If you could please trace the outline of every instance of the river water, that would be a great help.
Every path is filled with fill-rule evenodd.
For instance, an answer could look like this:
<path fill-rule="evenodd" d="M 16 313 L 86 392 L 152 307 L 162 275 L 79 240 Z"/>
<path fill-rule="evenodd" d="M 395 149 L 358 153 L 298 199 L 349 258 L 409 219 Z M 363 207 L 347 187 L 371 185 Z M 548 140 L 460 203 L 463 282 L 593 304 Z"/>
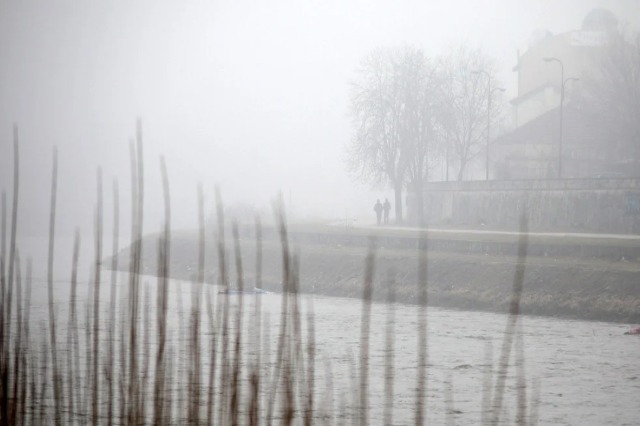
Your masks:
<path fill-rule="evenodd" d="M 521 316 L 518 322 L 524 348 L 524 366 L 529 416 L 537 417 L 540 424 L 577 425 L 640 425 L 640 336 L 624 336 L 629 325 L 550 318 Z M 467 425 L 480 424 L 484 375 L 487 370 L 487 349 L 491 347 L 491 363 L 494 369 L 493 384 L 508 317 L 502 314 L 458 311 L 429 307 L 427 314 L 428 359 L 427 378 L 427 419 L 430 424 L 445 424 L 448 419 L 454 424 Z M 358 365 L 362 304 L 359 300 L 308 295 L 301 297 L 302 318 L 312 306 L 317 348 L 317 390 L 320 400 L 326 398 L 324 407 L 333 413 L 332 422 L 351 416 L 355 393 L 353 375 Z M 394 373 L 393 424 L 410 424 L 414 415 L 417 368 L 417 332 L 420 309 L 412 305 L 373 303 L 371 307 L 369 403 L 371 424 L 383 424 L 385 357 L 388 349 L 385 342 L 390 309 L 395 317 L 393 329 Z M 253 303 L 259 299 L 270 346 L 263 347 L 263 361 L 274 363 L 282 297 L 279 293 L 244 297 L 247 318 L 251 317 Z M 170 288 L 169 324 L 177 330 L 180 314 L 186 319 L 194 286 L 190 283 L 172 280 Z M 504 424 L 512 424 L 517 410 L 515 351 L 512 349 L 506 381 Z M 47 312 L 45 282 L 37 278 L 33 285 L 32 320 L 45 320 Z M 55 283 L 57 317 L 64 323 L 68 311 L 69 282 L 62 280 Z M 156 278 L 144 277 L 144 285 L 150 301 L 155 301 Z M 104 271 L 101 298 L 108 299 L 110 272 Z M 120 273 L 117 286 L 119 299 L 126 293 L 126 275 Z M 78 286 L 79 301 L 87 299 L 89 284 L 85 281 Z M 176 351 L 184 351 L 185 342 L 177 331 Z M 215 286 L 207 286 L 211 294 L 220 299 Z M 110 327 L 102 320 L 101 329 L 106 330 Z"/>

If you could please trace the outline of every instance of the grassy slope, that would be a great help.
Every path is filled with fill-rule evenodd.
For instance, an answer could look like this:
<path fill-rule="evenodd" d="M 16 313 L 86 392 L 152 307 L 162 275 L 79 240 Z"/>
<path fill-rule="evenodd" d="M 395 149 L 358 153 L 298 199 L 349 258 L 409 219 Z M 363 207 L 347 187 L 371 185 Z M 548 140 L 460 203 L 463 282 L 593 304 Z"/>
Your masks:
<path fill-rule="evenodd" d="M 601 259 L 591 257 L 534 255 L 527 258 L 524 289 L 521 306 L 523 313 L 599 320 L 640 323 L 640 261 Z M 484 254 L 476 252 L 462 252 L 459 247 L 451 250 L 437 249 L 429 252 L 429 303 L 435 306 L 474 310 L 507 311 L 515 269 L 515 248 L 512 254 Z M 344 244 L 334 238 L 312 238 L 308 236 L 322 234 L 323 230 L 306 227 L 303 234 L 295 234 L 292 238 L 300 260 L 301 292 L 343 297 L 360 297 L 366 251 L 366 234 L 363 230 L 349 231 L 357 235 Z M 394 248 L 394 238 L 401 234 L 387 229 L 378 234 L 379 242 L 376 254 L 376 276 L 373 299 L 385 300 L 390 279 L 396 284 L 396 297 L 399 302 L 412 303 L 417 299 L 417 251 L 410 248 Z M 174 232 L 172 248 L 171 273 L 173 278 L 188 279 L 195 272 L 197 255 L 197 240 L 195 232 Z M 280 291 L 281 264 L 280 243 L 267 232 L 263 246 L 263 282 L 258 285 L 269 290 Z M 241 241 L 247 286 L 254 285 L 255 255 L 255 240 L 248 234 Z M 213 240 L 207 242 L 206 276 L 208 281 L 216 282 L 217 257 Z M 155 271 L 155 236 L 148 236 L 145 252 L 145 272 L 151 274 Z M 513 244 L 516 239 L 512 236 L 499 236 L 500 243 Z M 232 253 L 231 241 L 227 241 L 227 250 Z M 546 244 L 539 239 L 531 244 Z M 551 244 L 562 245 L 556 239 Z M 596 244 L 592 239 L 585 244 Z M 384 232 L 392 237 L 385 239 Z M 384 248 L 385 242 L 392 246 Z M 332 228 L 331 233 L 340 232 Z"/>

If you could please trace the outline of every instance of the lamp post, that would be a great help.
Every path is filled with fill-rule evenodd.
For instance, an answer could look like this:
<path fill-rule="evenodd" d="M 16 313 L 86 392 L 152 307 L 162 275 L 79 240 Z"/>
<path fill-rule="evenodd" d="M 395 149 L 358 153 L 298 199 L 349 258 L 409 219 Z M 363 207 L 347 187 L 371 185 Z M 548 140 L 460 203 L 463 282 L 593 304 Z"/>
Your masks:
<path fill-rule="evenodd" d="M 563 133 L 563 108 L 565 92 L 565 87 L 567 82 L 572 81 L 578 81 L 579 79 L 574 77 L 564 78 L 564 68 L 563 64 L 561 60 L 555 57 L 546 57 L 542 59 L 546 62 L 556 62 L 560 64 L 561 69 L 560 102 L 560 126 L 559 133 L 558 156 L 558 178 L 562 178 L 562 155 Z"/>
<path fill-rule="evenodd" d="M 472 71 L 473 74 L 484 74 L 487 78 L 488 91 L 487 112 L 487 130 L 486 153 L 486 173 L 485 180 L 489 180 L 489 152 L 490 138 L 491 102 L 493 92 L 498 91 L 505 92 L 505 88 L 499 88 L 499 87 L 491 89 L 491 75 L 487 71 L 483 70 Z"/>

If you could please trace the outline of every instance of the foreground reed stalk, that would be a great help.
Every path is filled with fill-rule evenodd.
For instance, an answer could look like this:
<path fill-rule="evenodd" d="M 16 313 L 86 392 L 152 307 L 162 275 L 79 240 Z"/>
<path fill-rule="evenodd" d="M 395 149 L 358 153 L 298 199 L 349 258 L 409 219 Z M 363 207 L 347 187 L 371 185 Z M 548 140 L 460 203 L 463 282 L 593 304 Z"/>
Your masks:
<path fill-rule="evenodd" d="M 417 361 L 418 369 L 417 376 L 416 399 L 415 425 L 420 426 L 425 423 L 426 413 L 427 380 L 426 371 L 428 362 L 427 339 L 427 306 L 428 302 L 427 279 L 428 279 L 427 238 L 426 231 L 422 231 L 419 240 L 418 287 L 417 291 L 418 297 L 418 316 L 417 320 L 418 326 L 417 351 L 418 357 Z"/>
<path fill-rule="evenodd" d="M 128 363 L 129 371 L 127 377 L 129 381 L 127 403 L 127 423 L 134 424 L 141 422 L 140 387 L 138 365 L 138 317 L 141 263 L 143 252 L 142 242 L 144 210 L 144 177 L 142 131 L 139 119 L 136 128 L 136 144 L 131 146 L 132 184 L 132 234 L 133 244 L 130 275 L 129 320 L 130 324 L 129 335 L 129 358 Z"/>
<path fill-rule="evenodd" d="M 361 327 L 360 350 L 360 423 L 363 426 L 368 424 L 368 413 L 369 409 L 368 404 L 369 358 L 369 342 L 370 326 L 371 306 L 373 290 L 373 283 L 375 260 L 375 239 L 370 244 L 369 252 L 366 259 L 365 265 L 365 277 L 363 285 Z"/>
<path fill-rule="evenodd" d="M 95 258 L 94 297 L 94 307 L 93 311 L 94 315 L 93 324 L 93 360 L 92 383 L 93 387 L 92 396 L 92 424 L 98 425 L 99 407 L 100 377 L 99 370 L 99 353 L 100 346 L 99 342 L 100 324 L 100 294 L 102 251 L 102 174 L 100 169 L 98 169 L 97 178 L 97 201 L 95 225 Z"/>
<path fill-rule="evenodd" d="M 383 416 L 385 425 L 389 425 L 393 424 L 393 416 L 394 368 L 394 353 L 395 341 L 394 337 L 395 333 L 395 272 L 392 270 L 388 272 L 387 289 L 387 322 L 385 348 L 386 348 L 385 357 L 384 410 Z"/>
<path fill-rule="evenodd" d="M 9 424 L 8 397 L 9 374 L 10 340 L 12 298 L 12 289 L 16 248 L 17 215 L 19 195 L 19 148 L 18 127 L 14 123 L 13 130 L 13 141 L 14 161 L 12 214 L 11 223 L 11 233 L 9 247 L 9 259 L 7 263 L 8 272 L 6 281 L 3 278 L 2 313 L 0 319 L 2 322 L 0 329 L 0 383 L 1 387 L 0 404 L 0 422 L 3 426 Z"/>
<path fill-rule="evenodd" d="M 261 307 L 261 297 L 256 297 L 254 301 L 254 321 L 252 327 L 254 334 L 252 340 L 254 348 L 259 348 L 255 351 L 254 362 L 251 368 L 250 383 L 251 384 L 249 414 L 249 426 L 257 426 L 259 422 L 261 406 L 260 396 L 261 386 L 261 375 L 260 368 L 262 364 L 261 347 L 261 332 L 261 318 L 262 314 Z M 262 229 L 259 217 L 256 217 L 255 226 L 256 248 L 256 259 L 255 288 L 258 289 L 262 287 Z M 264 351 L 268 354 L 270 351 Z"/>
<path fill-rule="evenodd" d="M 57 354 L 56 322 L 54 309 L 53 294 L 53 270 L 54 252 L 55 230 L 56 197 L 57 193 L 57 150 L 54 148 L 51 195 L 49 233 L 47 277 L 49 315 L 50 346 L 51 350 L 53 388 L 55 420 L 55 424 L 60 425 L 63 421 L 62 412 L 63 396 L 60 387 L 60 378 Z"/>
<path fill-rule="evenodd" d="M 513 287 L 508 319 L 504 334 L 503 343 L 500 356 L 492 408 L 492 423 L 498 425 L 502 412 L 505 388 L 506 375 L 509 363 L 509 360 L 520 314 L 520 301 L 523 289 L 524 277 L 528 244 L 528 220 L 527 216 L 523 214 L 520 220 L 520 233 L 518 243 L 518 260 L 516 267 L 513 283 Z M 521 410 L 527 410 L 524 406 Z M 525 422 L 523 416 L 521 421 Z"/>
<path fill-rule="evenodd" d="M 74 238 L 72 264 L 69 317 L 67 339 L 67 343 L 69 352 L 67 361 L 68 371 L 80 371 L 80 363 L 79 342 L 78 325 L 76 307 L 76 295 L 79 253 L 80 247 L 80 232 L 76 229 Z M 69 410 L 70 416 L 73 416 L 79 408 L 81 399 L 80 393 L 79 379 L 73 374 L 68 374 L 68 388 Z"/>
<path fill-rule="evenodd" d="M 106 377 L 108 385 L 107 394 L 108 405 L 107 410 L 107 425 L 112 426 L 114 419 L 114 403 L 115 369 L 114 360 L 115 350 L 114 333 L 116 321 L 116 305 L 117 291 L 116 286 L 117 280 L 119 237 L 119 194 L 117 181 L 113 181 L 113 235 L 112 240 L 110 298 L 109 319 L 109 324 L 113 325 L 109 327 L 107 367 L 106 370 Z"/>
<path fill-rule="evenodd" d="M 153 401 L 153 422 L 157 425 L 168 423 L 167 413 L 165 411 L 165 402 L 164 400 L 166 387 L 165 374 L 166 365 L 165 361 L 165 357 L 167 338 L 167 322 L 169 279 L 170 274 L 169 267 L 171 234 L 170 233 L 171 213 L 168 175 L 164 158 L 160 159 L 160 167 L 163 185 L 164 209 L 164 229 L 158 245 L 159 252 L 158 273 L 157 322 L 157 336 L 158 346 L 155 361 L 155 379 Z"/>
<path fill-rule="evenodd" d="M 21 369 L 21 362 L 20 355 L 22 351 L 22 323 L 21 319 L 22 315 L 22 286 L 20 257 L 18 253 L 16 256 L 16 285 L 17 329 L 17 333 L 15 347 L 15 353 L 13 363 L 15 377 L 20 377 Z M 13 410 L 10 414 L 10 418 L 12 422 L 18 423 L 20 416 L 19 395 L 21 384 L 19 380 L 14 380 L 12 399 L 14 402 Z"/>

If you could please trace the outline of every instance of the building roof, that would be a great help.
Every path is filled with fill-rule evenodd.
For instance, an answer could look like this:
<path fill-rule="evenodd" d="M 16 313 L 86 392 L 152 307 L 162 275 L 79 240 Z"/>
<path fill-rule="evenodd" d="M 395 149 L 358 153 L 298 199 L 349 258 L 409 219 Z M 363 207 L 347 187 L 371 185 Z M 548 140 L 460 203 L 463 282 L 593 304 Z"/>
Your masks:
<path fill-rule="evenodd" d="M 505 145 L 510 144 L 524 145 L 529 144 L 535 145 L 544 144 L 550 144 L 556 141 L 553 134 L 557 134 L 559 122 L 559 112 L 557 107 L 516 128 L 510 132 L 504 134 L 496 138 L 494 143 Z"/>
<path fill-rule="evenodd" d="M 542 145 L 557 144 L 559 133 L 559 106 L 514 129 L 496 138 L 494 143 L 504 145 Z M 585 145 L 603 138 L 599 131 L 588 123 L 585 116 L 569 104 L 565 104 L 563 112 L 563 143 L 567 145 Z"/>

